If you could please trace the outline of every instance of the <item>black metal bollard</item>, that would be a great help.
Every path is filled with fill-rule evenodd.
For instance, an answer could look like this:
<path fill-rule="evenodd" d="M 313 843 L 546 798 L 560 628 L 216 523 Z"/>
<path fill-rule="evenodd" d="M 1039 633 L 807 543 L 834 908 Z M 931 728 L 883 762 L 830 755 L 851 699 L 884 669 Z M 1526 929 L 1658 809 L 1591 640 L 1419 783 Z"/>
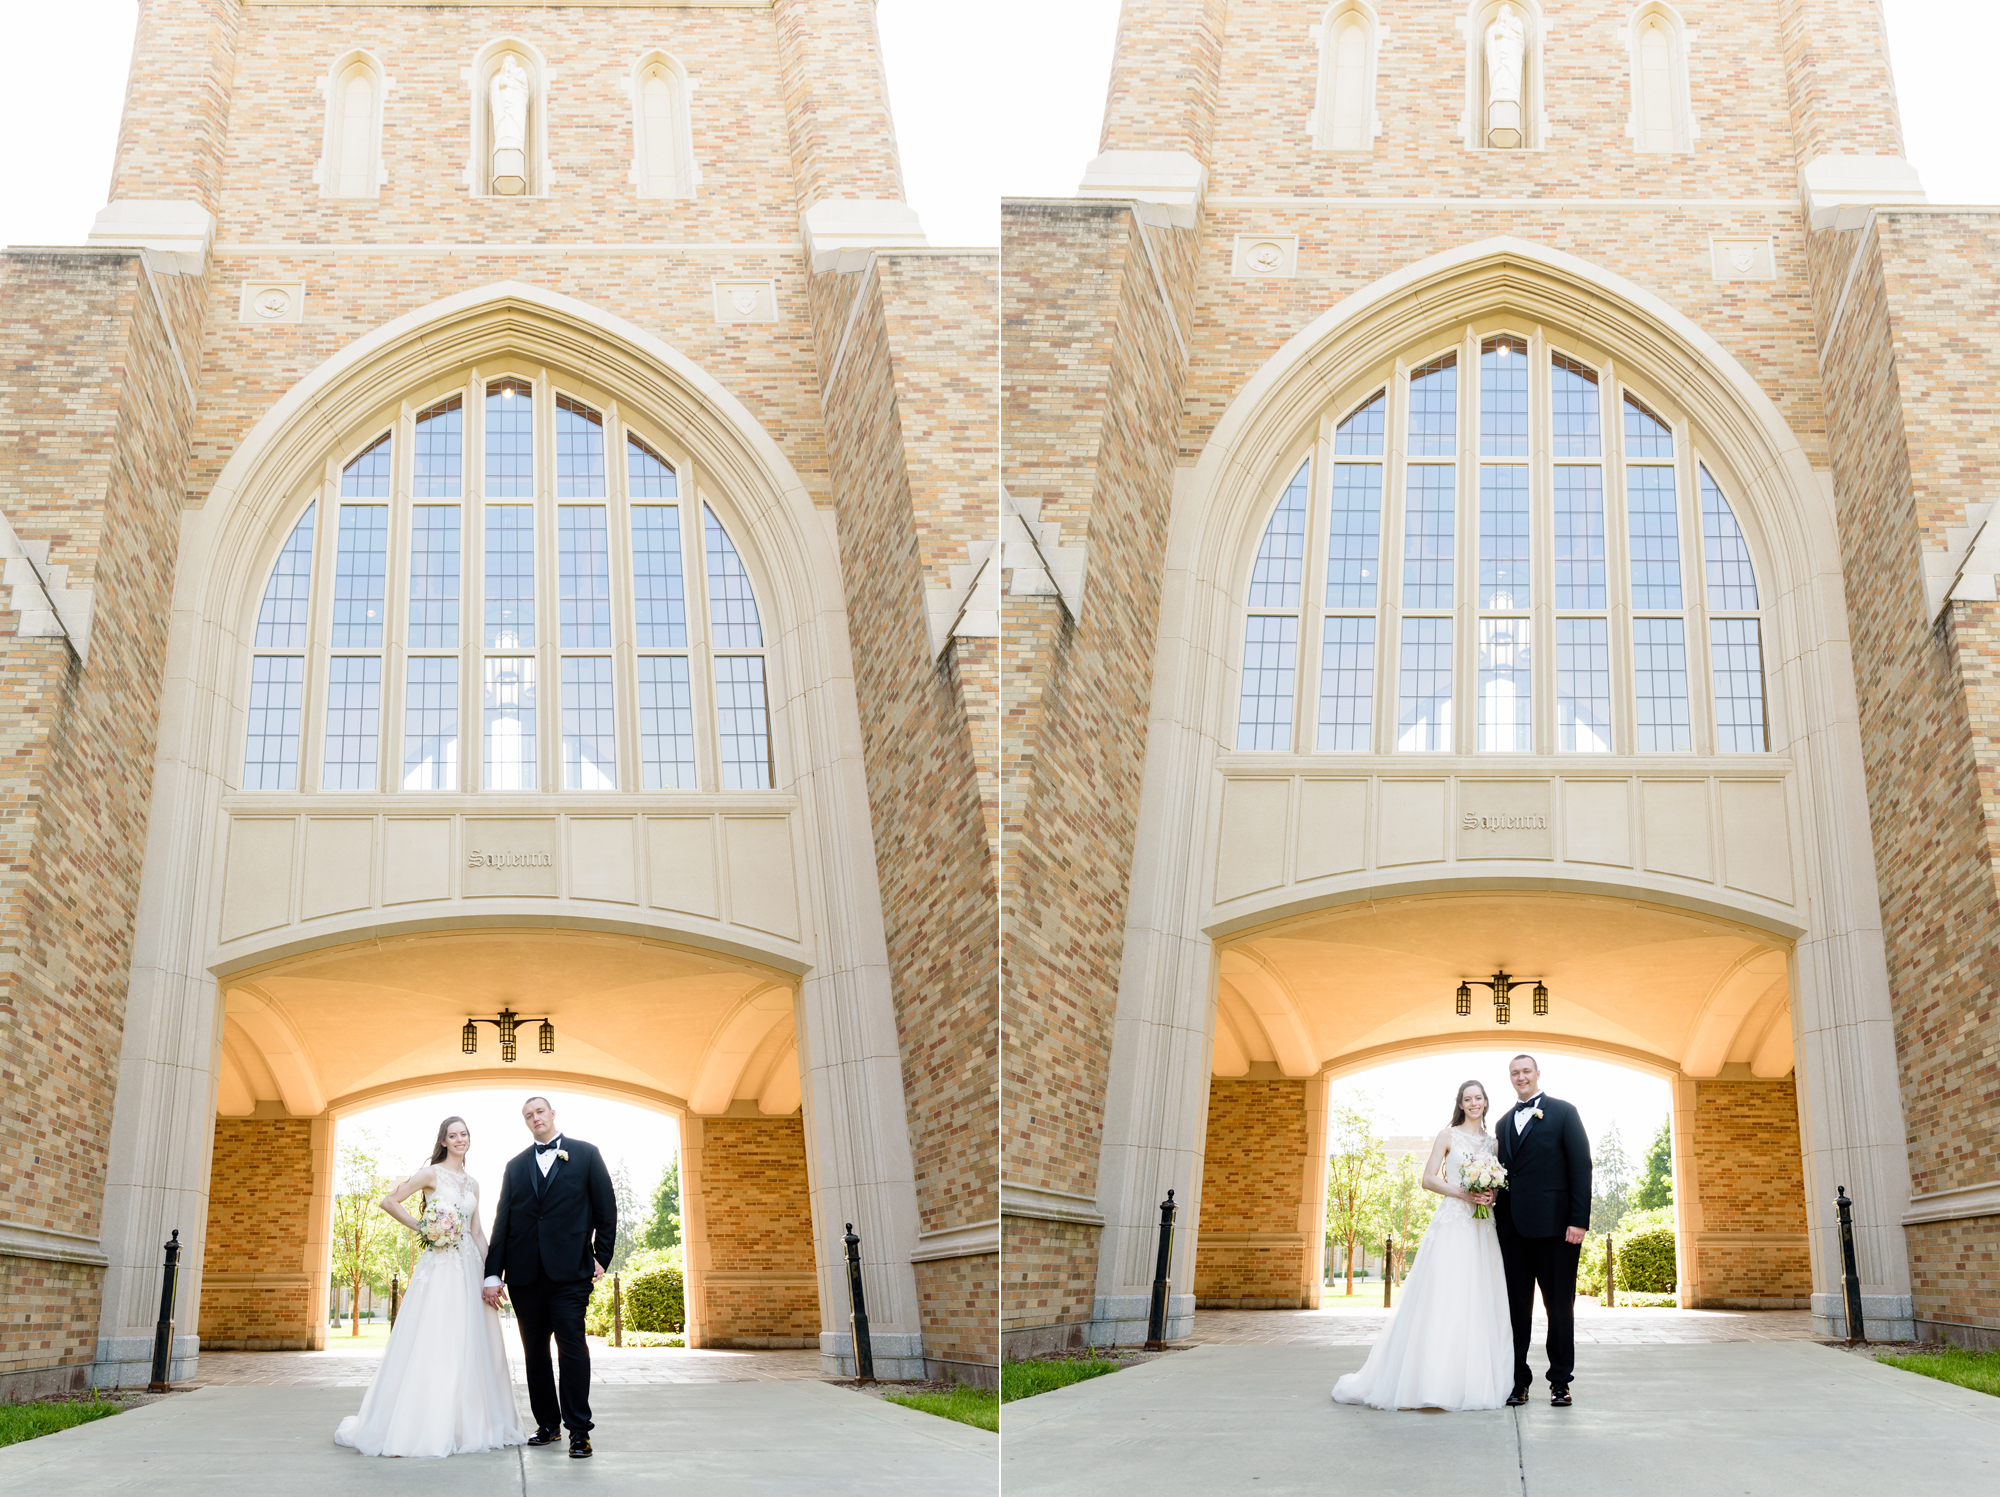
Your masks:
<path fill-rule="evenodd" d="M 393 1331 L 399 1312 L 400 1298 L 400 1278 L 399 1274 L 392 1274 L 390 1309 L 390 1326 Z"/>
<path fill-rule="evenodd" d="M 1853 1203 L 1846 1194 L 1844 1186 L 1838 1186 L 1836 1200 L 1843 1267 L 1847 1344 L 1865 1343 L 1866 1339 L 1851 1213 Z"/>
<path fill-rule="evenodd" d="M 1160 1207 L 1161 1213 L 1158 1250 L 1149 1316 L 1146 1350 L 1162 1350 L 1166 1343 L 1166 1325 L 1170 1285 L 1170 1269 L 1174 1221 L 1177 1210 L 1174 1190 L 1170 1189 Z"/>
<path fill-rule="evenodd" d="M 619 1274 L 614 1274 L 612 1315 L 613 1319 L 613 1345 L 622 1348 L 622 1288 Z"/>
<path fill-rule="evenodd" d="M 169 1373 L 175 1325 L 174 1314 L 181 1246 L 178 1241 L 178 1229 L 173 1229 L 169 1243 L 165 1245 L 165 1258 L 159 1318 L 157 1322 L 151 1381 L 148 1392 L 171 1392 Z"/>
<path fill-rule="evenodd" d="M 1604 1302 L 1607 1308 L 1616 1306 L 1615 1270 L 1615 1251 L 1613 1238 L 1607 1235 L 1605 1242 L 1605 1258 L 1606 1296 Z"/>
<path fill-rule="evenodd" d="M 1394 1258 L 1394 1239 L 1392 1234 L 1385 1238 L 1383 1261 L 1383 1304 L 1385 1309 L 1392 1308 L 1392 1288 L 1394 1276 L 1393 1268 Z"/>
<path fill-rule="evenodd" d="M 850 1331 L 855 1357 L 856 1375 L 862 1381 L 871 1383 L 874 1379 L 872 1348 L 866 1310 L 859 1249 L 860 1240 L 854 1232 L 852 1223 L 847 1223 L 845 1236 L 850 1296 Z"/>

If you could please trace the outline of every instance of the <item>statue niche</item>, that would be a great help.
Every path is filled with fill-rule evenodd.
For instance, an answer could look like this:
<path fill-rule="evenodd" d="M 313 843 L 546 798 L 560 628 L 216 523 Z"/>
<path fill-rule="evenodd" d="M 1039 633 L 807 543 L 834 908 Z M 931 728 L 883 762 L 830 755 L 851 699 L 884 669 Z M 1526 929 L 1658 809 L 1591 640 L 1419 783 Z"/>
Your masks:
<path fill-rule="evenodd" d="M 1513 3 L 1503 4 L 1484 35 L 1486 94 L 1483 111 L 1483 138 L 1487 147 L 1518 150 L 1524 143 L 1524 90 L 1525 26 Z"/>
<path fill-rule="evenodd" d="M 506 54 L 491 79 L 488 91 L 489 117 L 489 190 L 496 195 L 523 195 L 529 192 L 528 157 L 527 153 L 529 112 L 532 92 L 530 74 L 517 55 Z"/>

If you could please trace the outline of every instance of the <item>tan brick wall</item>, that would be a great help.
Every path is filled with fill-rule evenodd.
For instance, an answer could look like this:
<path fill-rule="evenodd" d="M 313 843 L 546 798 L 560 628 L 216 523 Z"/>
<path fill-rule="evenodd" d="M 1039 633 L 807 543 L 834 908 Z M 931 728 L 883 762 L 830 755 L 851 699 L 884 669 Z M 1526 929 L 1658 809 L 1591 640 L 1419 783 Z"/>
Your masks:
<path fill-rule="evenodd" d="M 819 1316 L 802 1117 L 703 1119 L 700 1182 L 710 1270 L 701 1320 L 705 1345 L 817 1345 Z"/>
<path fill-rule="evenodd" d="M 948 1377 L 982 1386 L 995 1386 L 1000 1343 L 997 1316 L 1000 1257 L 996 1252 L 915 1264 L 915 1273 L 924 1330 L 927 1373 L 933 1377 Z"/>
<path fill-rule="evenodd" d="M 1926 1339 L 1942 1339 L 1991 1350 L 2000 1350 L 2000 1218 L 1990 1216 L 1965 1221 L 1927 1224 L 1906 1229 L 1920 1336 Z"/>
<path fill-rule="evenodd" d="M 321 1267 L 307 1261 L 307 1207 L 314 1195 L 310 1119 L 216 1119 L 198 1326 L 203 1346 L 305 1347 L 312 1333 L 307 1276 Z M 245 1282 L 237 1276 L 254 1274 L 296 1277 L 296 1283 Z"/>
<path fill-rule="evenodd" d="M 1792 1077 L 1773 1080 L 1699 1080 L 1695 1085 L 1696 1101 L 1692 1132 L 1693 1162 L 1701 1224 L 1693 1265 L 1686 1263 L 1689 1244 L 1682 1244 L 1683 1268 L 1693 1280 L 1692 1304 L 1721 1306 L 1734 1302 L 1807 1301 L 1812 1292 L 1796 1089 Z"/>
<path fill-rule="evenodd" d="M 1199 1308 L 1305 1308 L 1302 1286 L 1310 1276 L 1307 1254 L 1316 1252 L 1317 1244 L 1299 1239 L 1300 1199 L 1305 1180 L 1308 1139 L 1306 1088 L 1313 1082 L 1281 1080 L 1230 1080 L 1211 1080 L 1200 1204 L 1199 1235 L 1193 1285 Z"/>
<path fill-rule="evenodd" d="M 1002 1297 L 1002 1328 L 1009 1358 L 1050 1351 L 1074 1349 L 1083 1345 L 1083 1331 L 1092 1314 L 1098 1230 L 1095 1226 L 1010 1216 L 1004 1220 L 1001 1258 L 1006 1289 Z"/>
<path fill-rule="evenodd" d="M 5 1310 L 5 1335 L 0 1341 L 0 1403 L 82 1388 L 95 1349 L 103 1270 L 85 1265 L 10 1256 L 0 1258 L 0 1304 Z"/>

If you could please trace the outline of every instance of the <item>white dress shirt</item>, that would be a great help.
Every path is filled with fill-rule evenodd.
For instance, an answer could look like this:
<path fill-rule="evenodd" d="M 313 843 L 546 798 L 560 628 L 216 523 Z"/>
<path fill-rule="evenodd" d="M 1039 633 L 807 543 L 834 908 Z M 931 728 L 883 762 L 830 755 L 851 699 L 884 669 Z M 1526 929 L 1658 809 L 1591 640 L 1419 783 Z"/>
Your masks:
<path fill-rule="evenodd" d="M 1533 1112 L 1541 1103 L 1544 1094 L 1538 1092 L 1527 1104 L 1523 1110 L 1516 1111 L 1513 1115 L 1513 1119 L 1517 1135 L 1524 1131 L 1526 1125 L 1533 1116 Z"/>

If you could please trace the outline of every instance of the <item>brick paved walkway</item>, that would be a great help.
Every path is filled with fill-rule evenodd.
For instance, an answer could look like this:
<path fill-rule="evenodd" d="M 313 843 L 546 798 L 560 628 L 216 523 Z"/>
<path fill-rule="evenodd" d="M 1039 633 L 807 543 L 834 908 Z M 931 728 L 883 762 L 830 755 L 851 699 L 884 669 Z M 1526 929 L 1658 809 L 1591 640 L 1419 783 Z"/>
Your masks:
<path fill-rule="evenodd" d="M 688 1350 L 677 1348 L 611 1348 L 594 1339 L 591 1344 L 593 1385 L 624 1385 L 790 1381 L 821 1378 L 818 1351 L 809 1349 L 772 1351 Z M 205 1351 L 200 1354 L 198 1375 L 188 1386 L 367 1387 L 372 1382 L 386 1343 L 336 1351 Z M 526 1387 L 519 1340 L 509 1335 L 507 1347 L 514 1384 Z"/>
<path fill-rule="evenodd" d="M 1578 1301 L 1576 1327 L 1578 1344 L 1619 1345 L 1673 1345 L 1817 1339 L 1809 1312 L 1657 1309 L 1607 1310 L 1596 1301 Z M 1368 1345 L 1380 1334 L 1387 1316 L 1382 1309 L 1341 1308 L 1316 1311 L 1197 1311 L 1193 1333 L 1184 1345 Z M 1533 1344 L 1540 1347 L 1543 1331 L 1538 1312 Z"/>

